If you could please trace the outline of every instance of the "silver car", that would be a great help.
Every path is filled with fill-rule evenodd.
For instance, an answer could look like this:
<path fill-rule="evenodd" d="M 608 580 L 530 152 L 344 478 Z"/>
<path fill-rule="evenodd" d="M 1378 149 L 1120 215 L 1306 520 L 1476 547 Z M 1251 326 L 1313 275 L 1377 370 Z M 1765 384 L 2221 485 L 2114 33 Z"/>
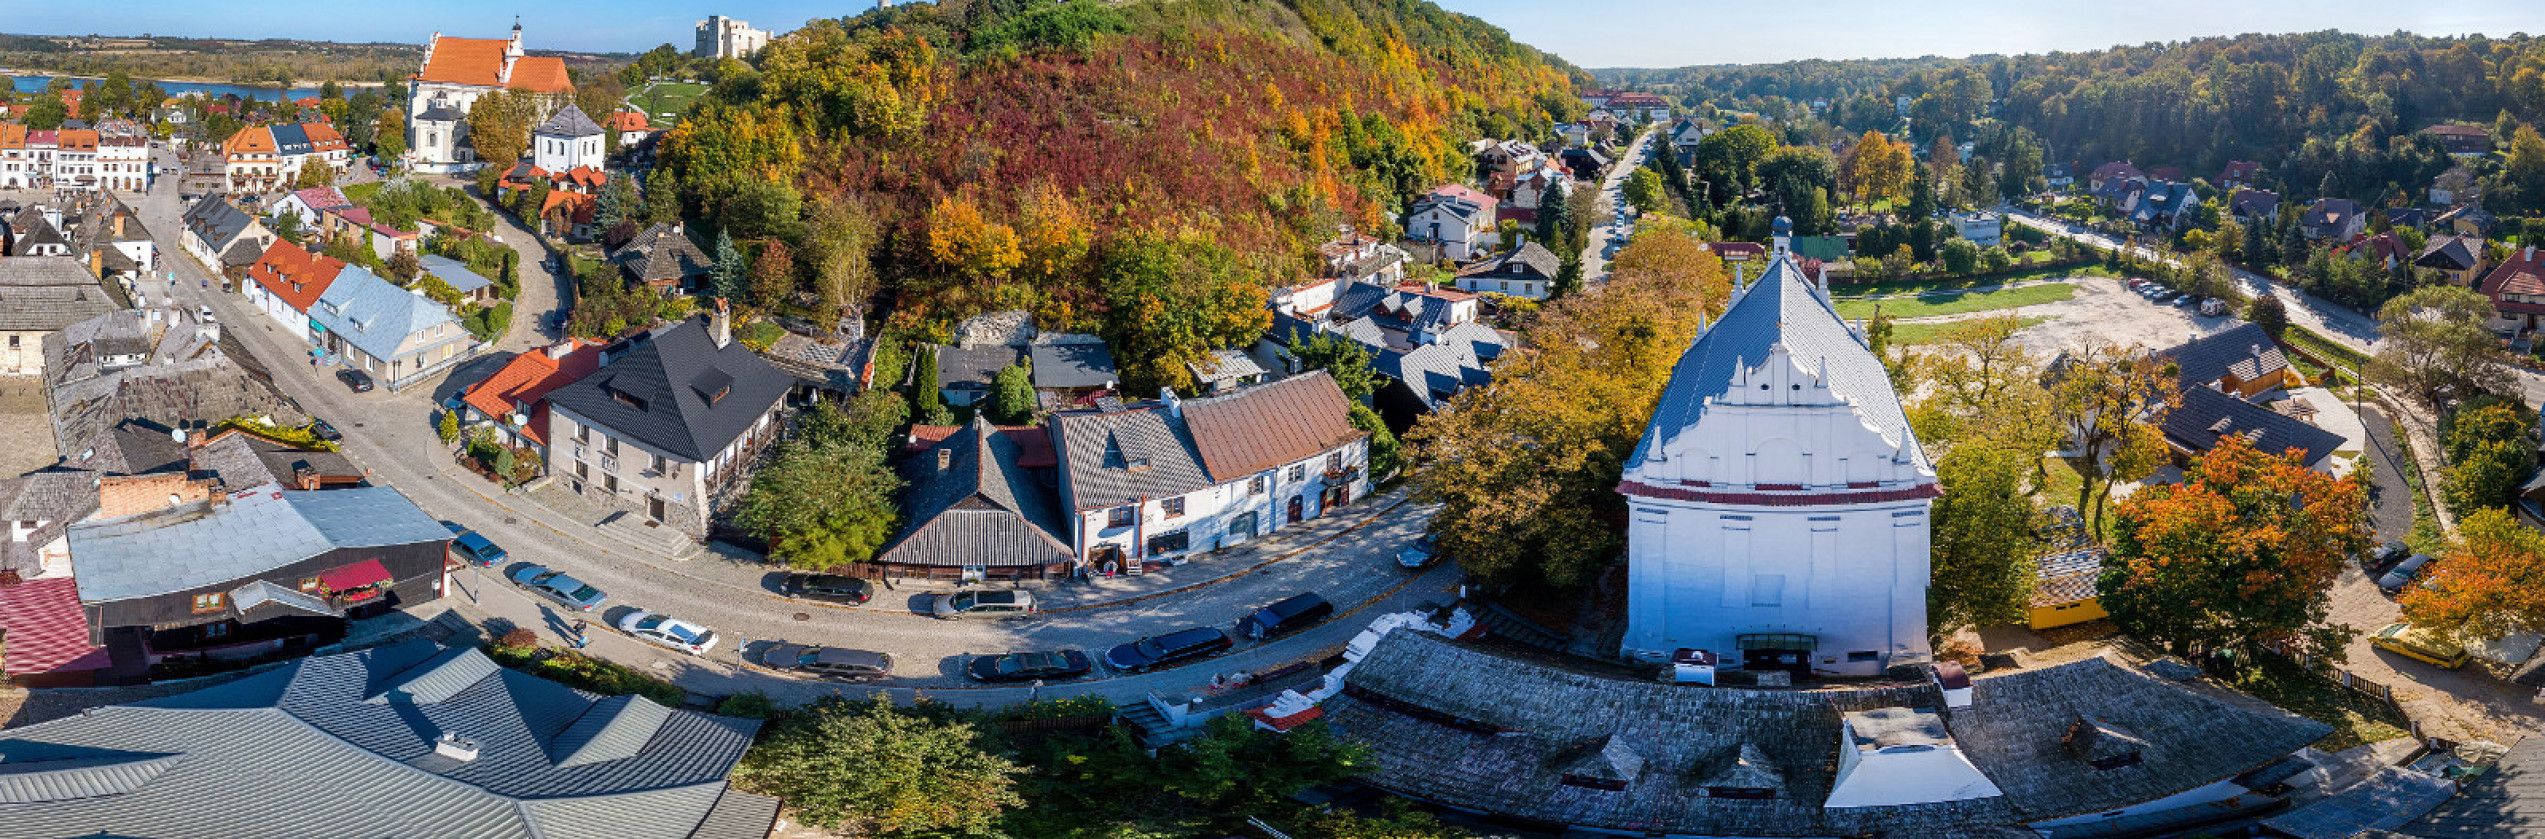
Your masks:
<path fill-rule="evenodd" d="M 620 619 L 618 627 L 621 631 L 651 643 L 697 655 L 703 655 L 716 645 L 718 638 L 711 629 L 664 615 L 643 610 L 638 610 Z"/>

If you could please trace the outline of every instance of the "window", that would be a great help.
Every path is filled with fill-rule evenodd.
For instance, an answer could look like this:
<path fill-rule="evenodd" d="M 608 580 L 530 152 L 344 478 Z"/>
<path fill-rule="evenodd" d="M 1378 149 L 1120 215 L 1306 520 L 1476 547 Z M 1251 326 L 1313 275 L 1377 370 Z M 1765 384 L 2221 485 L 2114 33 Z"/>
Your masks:
<path fill-rule="evenodd" d="M 1566 773 L 1560 776 L 1559 782 L 1563 785 L 1605 791 L 1623 791 L 1627 786 L 1627 782 L 1622 779 L 1594 777 Z"/>
<path fill-rule="evenodd" d="M 1182 517 L 1185 512 L 1185 502 L 1182 497 L 1161 500 L 1161 506 L 1165 517 L 1170 519 Z"/>
<path fill-rule="evenodd" d="M 1148 550 L 1150 554 L 1156 554 L 1182 552 L 1189 548 L 1189 536 L 1184 530 L 1155 536 L 1148 540 Z"/>
<path fill-rule="evenodd" d="M 667 473 L 668 469 L 668 461 L 662 454 L 654 454 L 651 456 L 652 470 L 658 474 Z"/>
<path fill-rule="evenodd" d="M 226 605 L 226 598 L 224 594 L 217 592 L 194 595 L 192 602 L 192 611 L 197 614 L 212 613 L 222 611 Z"/>
<path fill-rule="evenodd" d="M 1261 495 L 1267 491 L 1268 481 L 1266 475 L 1256 475 L 1249 481 L 1248 495 Z"/>
<path fill-rule="evenodd" d="M 1304 464 L 1291 466 L 1288 480 L 1295 483 L 1305 481 L 1306 472 L 1306 468 Z"/>
<path fill-rule="evenodd" d="M 1327 454 L 1326 465 L 1326 469 L 1330 472 L 1340 472 L 1343 468 L 1343 455 L 1339 452 L 1336 452 Z"/>
<path fill-rule="evenodd" d="M 202 628 L 202 637 L 207 640 L 223 638 L 229 636 L 233 623 L 226 621 L 207 625 Z"/>
<path fill-rule="evenodd" d="M 306 593 L 313 593 L 317 591 L 321 584 L 320 578 L 316 577 L 309 577 L 300 580 L 297 587 L 299 591 Z"/>
<path fill-rule="evenodd" d="M 1775 798 L 1775 790 L 1771 788 L 1710 786 L 1704 788 L 1707 797 L 1712 798 L 1743 800 L 1767 800 Z"/>
<path fill-rule="evenodd" d="M 1849 651 L 1846 656 L 1846 660 L 1852 663 L 1873 662 L 1879 660 L 1881 654 L 1877 651 Z"/>
<path fill-rule="evenodd" d="M 1109 511 L 1108 526 L 1113 528 L 1128 527 L 1134 522 L 1134 508 L 1126 506 L 1115 508 Z"/>

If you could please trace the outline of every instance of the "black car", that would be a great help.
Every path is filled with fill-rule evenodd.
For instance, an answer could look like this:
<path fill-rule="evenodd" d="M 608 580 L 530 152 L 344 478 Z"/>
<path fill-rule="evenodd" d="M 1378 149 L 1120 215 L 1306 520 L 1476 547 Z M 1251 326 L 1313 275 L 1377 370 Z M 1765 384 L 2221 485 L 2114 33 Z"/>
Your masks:
<path fill-rule="evenodd" d="M 342 437 L 341 432 L 329 423 L 322 419 L 312 419 L 309 429 L 313 436 L 320 440 L 330 442 L 340 441 Z"/>
<path fill-rule="evenodd" d="M 868 602 L 873 595 L 874 586 L 870 581 L 841 575 L 819 574 L 788 574 L 781 583 L 781 591 L 787 596 L 858 605 Z"/>
<path fill-rule="evenodd" d="M 882 678 L 892 673 L 892 657 L 886 653 L 835 647 L 824 647 L 780 642 L 772 644 L 761 653 L 758 664 L 765 668 L 781 672 L 828 679 L 855 681 Z"/>
<path fill-rule="evenodd" d="M 985 682 L 1012 682 L 1036 680 L 1059 680 L 1077 678 L 1090 672 L 1093 662 L 1081 651 L 1073 648 L 1052 652 L 1023 652 L 992 656 L 982 656 L 972 659 L 965 668 L 966 675 L 975 680 Z"/>
<path fill-rule="evenodd" d="M 365 372 L 357 369 L 345 368 L 338 371 L 337 376 L 350 390 L 356 393 L 364 393 L 372 391 L 375 386 L 373 378 Z"/>
<path fill-rule="evenodd" d="M 1210 627 L 1194 627 L 1162 635 L 1147 637 L 1112 648 L 1105 657 L 1106 663 L 1114 669 L 1126 672 L 1139 672 L 1184 661 L 1215 655 L 1231 648 L 1234 644 L 1224 631 Z"/>
<path fill-rule="evenodd" d="M 1246 618 L 1243 625 L 1248 637 L 1259 640 L 1283 635 L 1316 623 L 1332 615 L 1334 606 L 1314 593 L 1302 593 L 1284 599 L 1255 611 Z"/>

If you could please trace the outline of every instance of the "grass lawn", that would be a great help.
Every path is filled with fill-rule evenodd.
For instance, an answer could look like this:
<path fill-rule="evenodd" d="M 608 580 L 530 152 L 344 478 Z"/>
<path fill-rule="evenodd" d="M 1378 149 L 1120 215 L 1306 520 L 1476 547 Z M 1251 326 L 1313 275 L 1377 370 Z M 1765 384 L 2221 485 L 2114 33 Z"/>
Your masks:
<path fill-rule="evenodd" d="M 2333 733 L 2312 745 L 2326 751 L 2337 751 L 2356 745 L 2409 736 L 2400 718 L 2385 704 L 2342 687 L 2331 674 L 2309 670 L 2274 656 L 2255 657 L 2251 667 L 2231 681 L 2237 687 L 2276 706 L 2334 727 Z"/>
<path fill-rule="evenodd" d="M 1960 314 L 2005 309 L 2064 301 L 2074 296 L 2075 286 L 2065 283 L 2048 283 L 1993 291 L 1940 291 L 1920 294 L 1841 300 L 1836 302 L 1836 311 L 1842 318 L 1872 318 L 1877 307 L 1884 313 L 1896 318 L 1908 318 Z"/>
<path fill-rule="evenodd" d="M 1892 344 L 1898 346 L 1909 346 L 1935 342 L 1941 340 L 1947 331 L 1967 324 L 1959 322 L 1895 324 L 1893 328 Z M 2021 317 L 2021 328 L 2029 328 L 2047 321 L 2047 316 Z"/>
<path fill-rule="evenodd" d="M 374 181 L 363 183 L 343 186 L 340 191 L 353 203 L 360 206 L 368 206 L 369 200 L 383 188 L 388 181 Z"/>
<path fill-rule="evenodd" d="M 708 90 L 708 85 L 690 82 L 653 82 L 627 97 L 627 102 L 650 117 L 672 121 L 686 114 Z"/>
<path fill-rule="evenodd" d="M 2363 366 L 2368 360 L 2365 355 L 2302 326 L 2292 325 L 2286 329 L 2281 337 L 2283 343 L 2343 367 L 2355 370 Z"/>

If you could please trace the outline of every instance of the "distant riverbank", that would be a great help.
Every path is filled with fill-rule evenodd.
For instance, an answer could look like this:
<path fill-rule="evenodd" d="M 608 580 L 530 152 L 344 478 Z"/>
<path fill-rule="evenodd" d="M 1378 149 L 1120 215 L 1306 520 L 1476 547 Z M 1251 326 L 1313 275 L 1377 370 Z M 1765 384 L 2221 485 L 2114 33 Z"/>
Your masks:
<path fill-rule="evenodd" d="M 250 99 L 273 100 L 280 98 L 299 98 L 318 95 L 319 85 L 294 86 L 285 96 L 277 96 L 279 89 L 271 86 L 245 85 L 206 79 L 180 79 L 149 79 L 170 95 L 200 94 L 213 97 L 232 95 Z M 54 78 L 69 78 L 75 87 L 85 87 L 94 82 L 101 81 L 103 77 L 8 70 L 0 70 L 0 75 L 11 76 L 13 91 L 20 93 L 37 93 L 46 90 Z M 340 88 L 379 87 L 380 82 L 337 82 Z"/>

